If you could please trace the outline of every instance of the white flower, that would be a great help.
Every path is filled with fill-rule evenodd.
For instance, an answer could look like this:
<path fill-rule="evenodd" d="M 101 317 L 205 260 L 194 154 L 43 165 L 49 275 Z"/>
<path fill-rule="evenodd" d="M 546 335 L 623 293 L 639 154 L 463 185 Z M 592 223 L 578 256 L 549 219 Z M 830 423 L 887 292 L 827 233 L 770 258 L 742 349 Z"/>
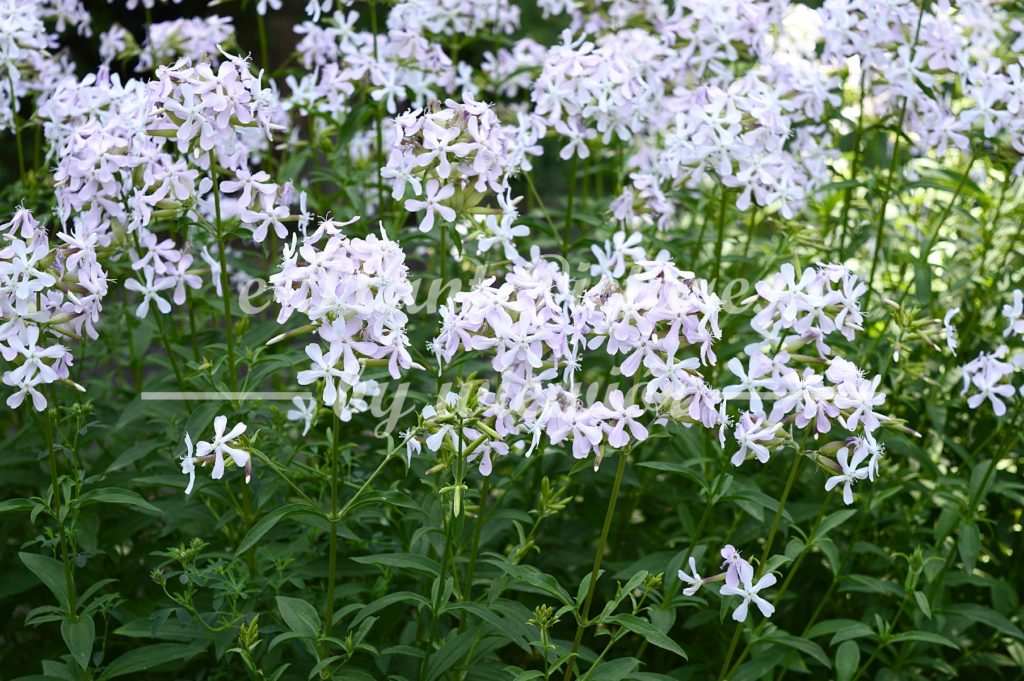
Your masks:
<path fill-rule="evenodd" d="M 222 479 L 225 468 L 224 454 L 229 455 L 238 468 L 245 468 L 249 462 L 251 456 L 246 452 L 232 446 L 232 442 L 246 432 L 246 424 L 238 423 L 229 431 L 225 433 L 227 418 L 222 415 L 215 417 L 214 424 L 215 435 L 212 443 L 201 441 L 196 444 L 196 458 L 214 457 L 214 466 L 211 477 L 215 479 Z"/>
<path fill-rule="evenodd" d="M 761 577 L 756 584 L 752 584 L 754 572 L 752 566 L 747 563 L 742 563 L 739 568 L 740 585 L 736 586 L 724 585 L 720 591 L 721 595 L 726 596 L 732 595 L 739 596 L 744 600 L 733 612 L 731 617 L 738 622 L 744 622 L 747 617 L 749 604 L 753 601 L 764 617 L 771 617 L 775 606 L 757 594 L 762 590 L 772 586 L 776 583 L 776 577 L 770 573 Z"/>
<path fill-rule="evenodd" d="M 184 435 L 184 440 L 186 448 L 186 452 L 181 458 L 181 469 L 182 473 L 188 475 L 189 479 L 185 492 L 186 495 L 190 495 L 195 482 L 195 465 L 196 459 L 193 455 L 194 453 L 193 444 L 187 430 Z"/>
<path fill-rule="evenodd" d="M 286 414 L 286 418 L 291 421 L 299 421 L 303 422 L 303 428 L 302 435 L 305 436 L 309 430 L 316 411 L 316 401 L 313 397 L 305 400 L 301 397 L 297 396 L 292 398 L 292 404 L 295 405 L 295 409 L 289 409 Z"/>
<path fill-rule="evenodd" d="M 703 583 L 701 576 L 697 572 L 695 559 L 691 556 L 688 561 L 690 570 L 690 575 L 680 569 L 677 574 L 679 579 L 690 585 L 683 590 L 684 596 L 693 596 L 699 589 Z"/>
<path fill-rule="evenodd" d="M 851 505 L 854 500 L 852 490 L 853 483 L 857 480 L 862 480 L 868 478 L 870 474 L 870 468 L 866 466 L 862 468 L 858 467 L 868 455 L 867 449 L 855 450 L 853 460 L 849 460 L 849 448 L 843 447 L 837 452 L 837 460 L 842 472 L 829 478 L 825 484 L 825 490 L 830 491 L 839 484 L 843 483 L 843 500 L 846 505 Z"/>
<path fill-rule="evenodd" d="M 1003 316 L 1008 320 L 1008 325 L 1003 334 L 1005 337 L 1011 334 L 1020 335 L 1024 335 L 1024 291 L 1017 289 L 1013 291 L 1013 301 L 1012 305 L 1004 305 L 1002 310 Z"/>
<path fill-rule="evenodd" d="M 954 307 L 947 311 L 943 319 L 944 334 L 947 346 L 954 357 L 956 354 L 956 350 L 958 346 L 958 340 L 956 327 L 951 324 L 952 320 L 960 311 L 960 307 Z"/>

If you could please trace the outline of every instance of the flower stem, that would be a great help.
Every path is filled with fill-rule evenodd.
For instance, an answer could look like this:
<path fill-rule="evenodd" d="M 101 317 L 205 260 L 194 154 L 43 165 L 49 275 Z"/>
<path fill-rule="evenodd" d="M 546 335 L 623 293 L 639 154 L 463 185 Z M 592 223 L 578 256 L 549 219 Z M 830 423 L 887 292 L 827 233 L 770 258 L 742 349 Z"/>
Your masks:
<path fill-rule="evenodd" d="M 717 284 L 719 278 L 721 263 L 724 238 L 725 224 L 725 216 L 727 208 L 728 192 L 724 184 L 721 189 L 719 211 L 717 223 L 717 235 L 712 285 Z"/>
<path fill-rule="evenodd" d="M 468 601 L 472 600 L 472 593 L 477 557 L 479 550 L 481 534 L 485 518 L 486 505 L 490 491 L 490 476 L 484 478 L 483 486 L 481 490 L 479 507 L 473 535 L 465 585 L 464 599 Z M 467 619 L 467 611 L 463 610 L 462 618 L 460 622 L 460 629 L 464 629 Z"/>
<path fill-rule="evenodd" d="M 65 580 L 65 587 L 67 592 L 69 615 L 72 621 L 77 621 L 77 613 L 76 594 L 69 549 L 69 544 L 63 522 L 62 501 L 62 494 L 59 481 L 57 460 L 53 442 L 53 427 L 51 414 L 49 408 L 45 412 L 45 426 L 43 430 L 47 445 L 50 472 L 53 491 L 53 503 Z"/>
<path fill-rule="evenodd" d="M 259 39 L 261 63 L 260 66 L 269 73 L 268 44 L 266 27 L 264 18 L 261 14 L 257 13 L 257 26 Z"/>
<path fill-rule="evenodd" d="M 574 154 L 571 163 L 566 213 L 561 242 L 561 251 L 563 257 L 567 256 L 569 250 L 570 232 L 572 223 L 577 170 L 578 164 L 578 155 Z"/>
<path fill-rule="evenodd" d="M 332 425 L 332 443 L 330 453 L 330 493 L 331 513 L 329 517 L 329 557 L 325 631 L 326 635 L 330 637 L 333 627 L 337 557 L 338 492 L 338 463 L 340 428 L 340 421 L 335 421 Z"/>
<path fill-rule="evenodd" d="M 225 235 L 223 230 L 219 181 L 219 175 L 212 160 L 210 165 L 213 169 L 215 215 L 220 267 L 220 275 L 226 335 L 229 387 L 233 393 L 237 388 L 237 381 L 233 332 L 234 330 L 229 293 L 229 280 L 226 261 Z"/>
<path fill-rule="evenodd" d="M 604 522 L 595 555 L 587 592 L 579 619 L 576 633 L 571 653 L 563 679 L 567 681 L 572 678 L 572 674 L 581 644 L 584 632 L 587 627 L 589 614 L 594 595 L 605 548 L 615 509 L 617 499 L 626 464 L 627 454 L 624 450 L 619 456 L 619 460 L 605 516 Z"/>

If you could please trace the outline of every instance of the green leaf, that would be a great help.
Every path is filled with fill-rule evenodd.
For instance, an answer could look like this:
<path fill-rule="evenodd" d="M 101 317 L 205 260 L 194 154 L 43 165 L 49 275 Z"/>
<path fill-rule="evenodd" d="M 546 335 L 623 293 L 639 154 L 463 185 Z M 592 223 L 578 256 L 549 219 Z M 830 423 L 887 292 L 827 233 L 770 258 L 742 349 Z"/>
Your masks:
<path fill-rule="evenodd" d="M 282 520 L 291 516 L 304 514 L 321 515 L 320 510 L 305 504 L 290 504 L 278 508 L 258 520 L 245 536 L 236 550 L 236 554 L 243 554 L 251 548 Z"/>
<path fill-rule="evenodd" d="M 183 662 L 203 652 L 205 648 L 200 646 L 188 645 L 173 643 L 160 643 L 134 649 L 129 651 L 109 664 L 100 677 L 102 681 L 143 671 L 171 662 Z"/>
<path fill-rule="evenodd" d="M 75 661 L 85 670 L 88 666 L 95 637 L 95 627 L 92 618 L 86 614 L 78 616 L 77 621 L 73 622 L 66 618 L 61 625 L 61 634 L 68 649 Z"/>
<path fill-rule="evenodd" d="M 48 588 L 65 608 L 69 607 L 67 586 L 63 564 L 49 557 L 36 554 L 21 552 L 19 557 L 25 566 L 37 576 Z"/>
<path fill-rule="evenodd" d="M 12 499 L 0 502 L 0 513 L 23 511 L 30 511 L 35 507 L 35 503 L 29 499 L 20 498 L 18 499 Z"/>
<path fill-rule="evenodd" d="M 478 637 L 478 632 L 470 630 L 450 637 L 431 657 L 429 665 L 426 671 L 425 681 L 434 681 L 442 676 L 446 672 L 462 662 L 469 653 Z"/>
<path fill-rule="evenodd" d="M 820 525 L 814 534 L 815 538 L 821 538 L 826 536 L 833 530 L 838 527 L 852 517 L 858 511 L 851 509 L 842 509 L 829 514 L 823 519 Z"/>
<path fill-rule="evenodd" d="M 351 558 L 355 562 L 368 565 L 395 568 L 401 570 L 409 570 L 421 572 L 436 578 L 440 573 L 440 566 L 436 561 L 424 555 L 404 553 L 393 553 L 389 554 L 379 554 Z"/>
<path fill-rule="evenodd" d="M 532 566 L 516 565 L 501 559 L 488 559 L 487 562 L 498 567 L 513 579 L 513 589 L 523 590 L 523 585 L 530 586 L 534 590 L 547 594 L 557 599 L 564 605 L 573 605 L 574 601 L 570 595 L 558 582 L 553 576 L 541 572 Z"/>
<path fill-rule="evenodd" d="M 316 638 L 321 630 L 321 619 L 315 607 L 304 600 L 281 596 L 276 598 L 279 611 L 283 620 L 290 630 L 295 633 L 307 638 Z"/>
<path fill-rule="evenodd" d="M 620 658 L 598 664 L 590 674 L 589 681 L 621 681 L 625 679 L 632 680 L 637 678 L 635 672 L 641 662 L 635 658 L 628 657 L 626 658 Z"/>
<path fill-rule="evenodd" d="M 980 549 L 981 544 L 980 533 L 977 525 L 972 522 L 961 523 L 957 544 L 959 555 L 965 566 L 965 570 L 968 575 L 973 574 L 974 569 Z"/>
<path fill-rule="evenodd" d="M 652 644 L 688 660 L 685 652 L 678 644 L 648 621 L 632 615 L 621 614 L 609 618 L 605 621 L 617 623 L 630 631 L 639 635 Z"/>
<path fill-rule="evenodd" d="M 959 650 L 960 646 L 948 638 L 939 634 L 922 631 L 912 631 L 895 635 L 890 642 L 917 642 L 930 643 L 944 646 Z"/>
<path fill-rule="evenodd" d="M 831 668 L 831 661 L 820 645 L 806 638 L 798 637 L 779 630 L 778 630 L 760 639 L 755 643 L 777 643 L 797 650 L 815 659 L 827 668 Z"/>
<path fill-rule="evenodd" d="M 860 660 L 860 649 L 856 642 L 851 640 L 843 643 L 839 646 L 836 652 L 835 661 L 836 681 L 851 681 L 859 666 Z"/>
<path fill-rule="evenodd" d="M 990 608 L 977 604 L 960 604 L 949 607 L 946 611 L 951 614 L 964 617 L 977 623 L 983 624 L 1023 642 L 1024 640 L 1024 633 L 1004 616 Z"/>
<path fill-rule="evenodd" d="M 80 496 L 77 502 L 82 506 L 99 503 L 125 505 L 131 506 L 143 512 L 155 515 L 163 514 L 161 510 L 147 501 L 136 492 L 126 489 L 109 487 L 91 490 Z"/>
<path fill-rule="evenodd" d="M 926 596 L 922 591 L 918 590 L 913 593 L 918 606 L 927 619 L 931 619 L 931 609 Z"/>

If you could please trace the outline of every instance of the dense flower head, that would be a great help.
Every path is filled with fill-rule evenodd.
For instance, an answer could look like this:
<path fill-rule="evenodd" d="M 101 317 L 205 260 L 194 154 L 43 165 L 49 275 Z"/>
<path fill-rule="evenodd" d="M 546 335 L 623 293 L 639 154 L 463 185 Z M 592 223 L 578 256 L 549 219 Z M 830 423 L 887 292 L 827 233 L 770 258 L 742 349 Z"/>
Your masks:
<path fill-rule="evenodd" d="M 400 200 L 409 195 L 404 204 L 407 210 L 425 212 L 418 229 L 431 232 L 437 217 L 446 222 L 455 222 L 457 213 L 471 213 L 488 194 L 497 194 L 500 201 L 508 190 L 509 177 L 524 164 L 527 153 L 536 153 L 533 139 L 521 140 L 515 129 L 502 125 L 489 105 L 474 100 L 470 94 L 464 93 L 462 102 L 447 100 L 442 107 L 438 102 L 425 110 L 417 109 L 398 116 L 394 122 L 394 137 L 387 164 L 381 171 L 381 176 L 392 184 L 392 198 Z M 508 214 L 514 204 L 505 200 L 503 213 Z"/>
<path fill-rule="evenodd" d="M 67 343 L 85 336 L 95 339 L 98 335 L 96 327 L 108 287 L 107 273 L 98 258 L 98 250 L 107 244 L 96 234 L 83 231 L 80 222 L 74 232 L 58 232 L 56 243 L 51 243 L 47 229 L 37 221 L 27 209 L 20 207 L 8 222 L 0 226 L 0 355 L 10 367 L 3 372 L 2 383 L 15 391 L 7 397 L 7 406 L 17 409 L 28 396 L 37 411 L 42 411 L 48 403 L 42 386 L 63 380 L 81 388 L 69 380 L 74 359 Z"/>
<path fill-rule="evenodd" d="M 486 415 L 495 418 L 494 431 L 502 438 L 517 437 L 531 455 L 545 433 L 553 445 L 571 439 L 574 458 L 587 458 L 593 453 L 599 463 L 604 442 L 616 449 L 647 439 L 650 424 L 675 421 L 687 425 L 699 423 L 707 427 L 717 424 L 720 395 L 706 384 L 698 367 L 716 360 L 711 346 L 721 333 L 718 327 L 719 300 L 695 274 L 678 269 L 664 252 L 652 260 L 633 242 L 627 252 L 636 259 L 628 276 L 619 271 L 620 279 L 605 277 L 579 291 L 559 265 L 535 252 L 513 265 L 500 286 L 494 278 L 482 281 L 441 309 L 442 329 L 432 345 L 440 363 L 451 362 L 459 352 L 486 351 L 499 382 Z M 618 374 L 632 379 L 639 390 L 610 389 L 605 401 L 585 402 L 576 379 L 588 354 L 597 352 L 617 358 Z M 693 346 L 697 356 L 684 356 L 685 348 Z M 623 236 L 616 239 L 621 245 L 630 242 Z"/>
<path fill-rule="evenodd" d="M 271 276 L 275 297 L 281 308 L 277 321 L 284 323 L 295 311 L 307 317 L 326 348 L 320 343 L 309 343 L 305 350 L 312 367 L 297 374 L 300 385 L 323 382 L 322 397 L 325 405 L 340 408 L 377 393 L 376 385 L 361 378 L 367 360 L 378 360 L 387 366 L 391 377 L 397 379 L 403 370 L 419 367 L 411 358 L 406 330 L 407 316 L 403 308 L 413 302 L 413 290 L 409 281 L 404 252 L 396 242 L 389 240 L 383 230 L 379 238 L 372 234 L 364 238 L 348 238 L 340 230 L 358 217 L 343 224 L 329 218 L 319 222 L 316 230 L 288 249 L 280 271 Z"/>
<path fill-rule="evenodd" d="M 883 450 L 872 435 L 889 418 L 879 411 L 886 397 L 879 389 L 882 377 L 867 378 L 856 364 L 840 356 L 826 343 L 829 335 L 836 333 L 852 341 L 863 320 L 858 301 L 867 289 L 861 280 L 844 266 L 828 265 L 805 269 L 798 279 L 795 268 L 786 262 L 779 272 L 755 284 L 757 295 L 750 300 L 758 306 L 750 325 L 764 340 L 746 346 L 747 362 L 732 357 L 726 365 L 737 381 L 722 390 L 723 399 L 747 404 L 735 425 L 734 436 L 740 447 L 731 458 L 736 467 L 752 457 L 765 464 L 773 450 L 792 441 L 791 429 L 807 429 L 816 435 L 831 433 L 835 425 L 851 433 L 847 440 L 839 441 L 838 460 L 824 458 L 822 464 L 840 475 L 829 478 L 826 491 L 843 482 L 844 502 L 853 503 L 851 484 L 856 480 L 873 477 Z M 818 357 L 799 354 L 807 347 L 813 348 Z M 857 467 L 870 456 L 870 469 Z M 858 443 L 851 449 L 841 445 L 849 440 Z"/>

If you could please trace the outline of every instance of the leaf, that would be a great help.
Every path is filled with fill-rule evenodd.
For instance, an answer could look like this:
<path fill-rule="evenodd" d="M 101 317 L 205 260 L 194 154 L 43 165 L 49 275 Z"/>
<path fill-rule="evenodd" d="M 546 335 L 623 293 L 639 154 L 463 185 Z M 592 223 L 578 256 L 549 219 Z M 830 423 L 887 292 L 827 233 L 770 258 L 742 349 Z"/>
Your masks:
<path fill-rule="evenodd" d="M 84 614 L 78 617 L 77 621 L 73 622 L 66 618 L 61 625 L 61 634 L 68 649 L 75 661 L 85 670 L 88 666 L 95 638 L 95 626 L 91 616 Z"/>
<path fill-rule="evenodd" d="M 22 511 L 30 511 L 35 507 L 35 503 L 29 499 L 20 498 L 18 499 L 12 499 L 0 502 L 0 513 Z"/>
<path fill-rule="evenodd" d="M 368 565 L 396 568 L 400 570 L 410 570 L 422 572 L 436 578 L 440 573 L 440 566 L 436 561 L 423 555 L 404 553 L 393 553 L 389 554 L 379 554 L 351 558 L 355 562 Z"/>
<path fill-rule="evenodd" d="M 620 658 L 599 664 L 590 672 L 589 681 L 621 681 L 624 679 L 630 679 L 631 681 L 636 678 L 635 671 L 641 662 L 635 658 L 628 657 L 626 658 Z"/>
<path fill-rule="evenodd" d="M 432 656 L 426 671 L 425 681 L 434 681 L 465 659 L 478 637 L 478 632 L 470 630 L 450 637 Z"/>
<path fill-rule="evenodd" d="M 771 634 L 760 639 L 755 643 L 776 643 L 792 648 L 812 657 L 827 668 L 831 668 L 831 661 L 819 644 L 808 639 L 791 635 L 778 629 Z"/>
<path fill-rule="evenodd" d="M 488 559 L 487 562 L 497 566 L 514 580 L 513 588 L 523 591 L 522 585 L 528 585 L 539 591 L 555 598 L 565 605 L 571 605 L 575 602 L 570 595 L 557 581 L 553 576 L 541 572 L 532 566 L 516 565 L 501 559 Z"/>
<path fill-rule="evenodd" d="M 402 603 L 406 605 L 413 605 L 426 607 L 430 607 L 430 602 L 423 596 L 414 592 L 402 591 L 388 594 L 365 605 L 359 606 L 358 612 L 349 625 L 354 628 L 361 621 L 379 611 L 397 603 Z"/>
<path fill-rule="evenodd" d="M 927 619 L 931 619 L 931 610 L 926 596 L 922 591 L 918 590 L 913 593 L 918 606 Z"/>
<path fill-rule="evenodd" d="M 959 650 L 960 646 L 948 638 L 936 633 L 921 631 L 912 631 L 895 635 L 890 642 L 917 642 L 930 643 L 944 646 Z"/>
<path fill-rule="evenodd" d="M 1019 640 L 1024 642 L 1024 633 L 1004 616 L 988 607 L 976 604 L 959 604 L 950 607 L 947 611 L 951 614 L 957 615 L 985 625 Z"/>
<path fill-rule="evenodd" d="M 183 662 L 203 652 L 205 647 L 172 643 L 161 643 L 142 647 L 129 651 L 109 664 L 100 677 L 101 681 L 131 674 L 151 669 L 160 665 L 175 661 Z"/>
<path fill-rule="evenodd" d="M 240 555 L 251 548 L 282 520 L 291 516 L 303 514 L 320 515 L 320 511 L 306 504 L 290 504 L 278 508 L 258 520 L 245 536 L 235 552 Z"/>
<path fill-rule="evenodd" d="M 858 645 L 853 641 L 846 641 L 840 645 L 836 652 L 835 661 L 836 681 L 850 681 L 855 674 L 859 666 L 860 660 L 860 650 Z"/>
<path fill-rule="evenodd" d="M 290 597 L 278 596 L 276 599 L 279 611 L 283 620 L 290 630 L 295 633 L 307 638 L 316 638 L 321 630 L 321 622 L 320 617 L 315 607 L 304 600 Z"/>
<path fill-rule="evenodd" d="M 965 566 L 965 570 L 968 575 L 973 574 L 974 569 L 980 549 L 981 543 L 979 530 L 976 524 L 971 522 L 961 524 L 957 543 L 959 555 Z"/>
<path fill-rule="evenodd" d="M 620 614 L 609 618 L 605 621 L 617 623 L 634 633 L 639 635 L 652 644 L 686 659 L 689 659 L 685 652 L 678 644 L 648 621 L 632 615 Z"/>
<path fill-rule="evenodd" d="M 83 494 L 77 501 L 82 506 L 98 503 L 126 505 L 136 508 L 143 512 L 155 515 L 163 514 L 161 510 L 147 501 L 137 493 L 127 489 L 110 487 L 92 490 Z"/>
<path fill-rule="evenodd" d="M 856 514 L 856 510 L 848 509 L 842 509 L 829 514 L 823 519 L 818 528 L 814 534 L 815 538 L 819 538 L 827 536 L 831 531 L 839 526 Z"/>
<path fill-rule="evenodd" d="M 530 653 L 530 643 L 529 639 L 516 630 L 512 623 L 496 613 L 490 608 L 475 602 L 456 603 L 448 609 L 455 611 L 466 611 L 494 627 L 505 639 L 521 648 L 525 652 Z"/>
<path fill-rule="evenodd" d="M 69 608 L 67 586 L 63 564 L 49 557 L 36 554 L 21 552 L 19 557 L 26 567 L 36 575 L 48 588 L 65 608 Z"/>
<path fill-rule="evenodd" d="M 972 498 L 976 499 L 978 503 L 983 502 L 988 492 L 991 488 L 995 481 L 996 476 L 988 471 L 989 467 L 997 465 L 997 461 L 993 460 L 987 460 L 974 467 L 971 473 L 969 488 L 969 493 Z M 985 489 L 981 490 L 982 481 L 987 478 Z"/>

